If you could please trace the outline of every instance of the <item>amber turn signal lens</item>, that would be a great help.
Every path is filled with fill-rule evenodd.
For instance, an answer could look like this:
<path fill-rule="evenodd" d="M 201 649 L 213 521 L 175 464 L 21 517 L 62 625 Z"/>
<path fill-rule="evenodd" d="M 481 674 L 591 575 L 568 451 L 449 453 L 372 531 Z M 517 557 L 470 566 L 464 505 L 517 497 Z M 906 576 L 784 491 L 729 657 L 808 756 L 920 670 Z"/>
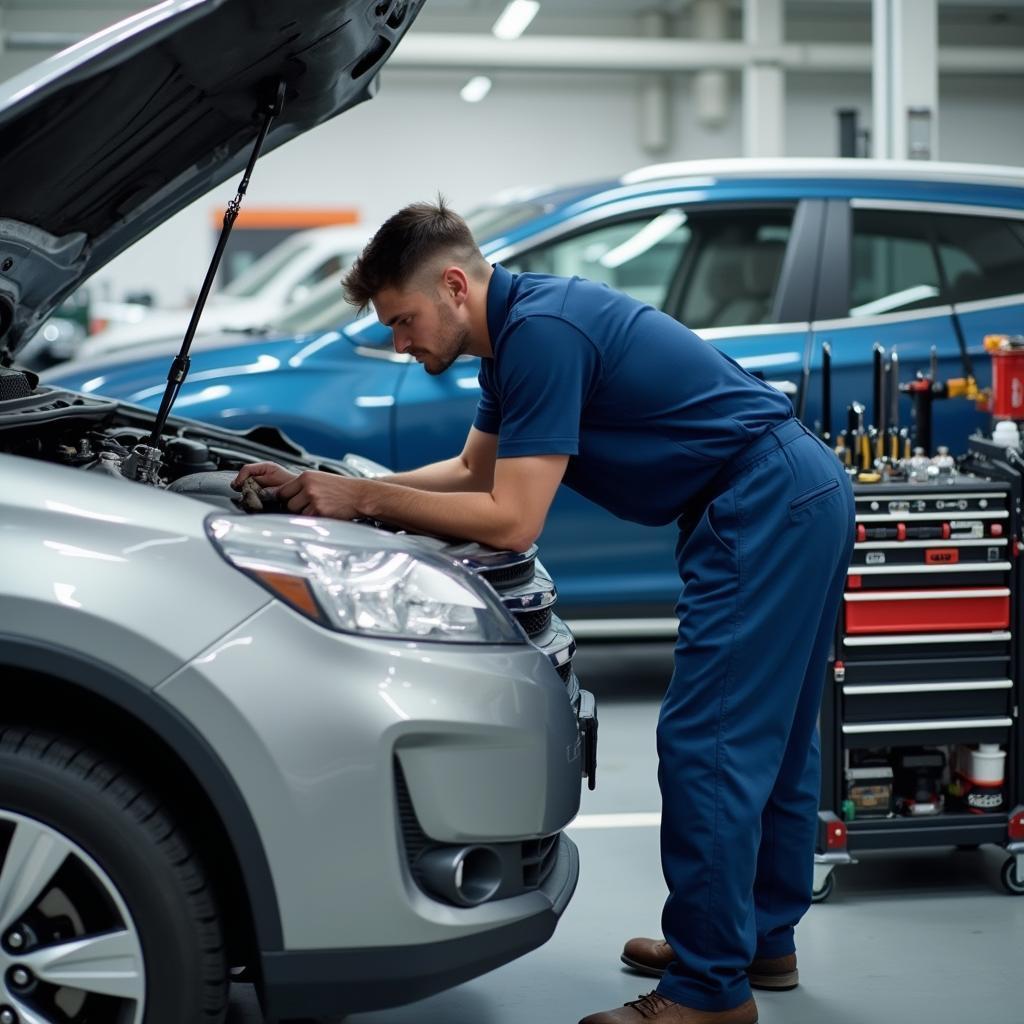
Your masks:
<path fill-rule="evenodd" d="M 326 625 L 326 621 L 306 578 L 302 576 L 262 569 L 252 570 L 252 575 L 289 605 L 308 617 L 321 624 Z"/>

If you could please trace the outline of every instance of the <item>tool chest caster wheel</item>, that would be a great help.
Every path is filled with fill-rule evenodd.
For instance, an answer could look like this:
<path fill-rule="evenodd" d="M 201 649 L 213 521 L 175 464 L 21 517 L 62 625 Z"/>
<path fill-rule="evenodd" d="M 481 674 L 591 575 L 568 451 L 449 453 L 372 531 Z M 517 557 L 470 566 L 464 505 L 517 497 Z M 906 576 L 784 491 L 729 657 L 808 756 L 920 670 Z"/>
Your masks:
<path fill-rule="evenodd" d="M 1018 868 L 1017 863 L 1019 858 L 1011 855 L 1003 864 L 1001 871 L 1001 882 L 1008 892 L 1013 895 L 1024 895 L 1024 872 Z"/>
<path fill-rule="evenodd" d="M 826 901 L 831 895 L 834 889 L 835 882 L 833 874 L 830 873 L 820 888 L 812 890 L 812 903 L 820 903 Z"/>

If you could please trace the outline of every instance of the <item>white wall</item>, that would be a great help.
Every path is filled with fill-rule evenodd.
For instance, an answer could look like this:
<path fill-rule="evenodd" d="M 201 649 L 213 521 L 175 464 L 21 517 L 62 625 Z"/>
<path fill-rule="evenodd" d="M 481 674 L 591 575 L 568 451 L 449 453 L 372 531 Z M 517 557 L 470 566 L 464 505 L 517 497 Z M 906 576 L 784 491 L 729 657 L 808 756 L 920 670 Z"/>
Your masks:
<path fill-rule="evenodd" d="M 672 142 L 667 153 L 646 153 L 638 140 L 639 76 L 499 74 L 485 102 L 466 105 L 457 95 L 465 76 L 437 73 L 397 71 L 386 74 L 377 98 L 266 156 L 258 165 L 243 208 L 261 206 L 355 206 L 370 229 L 405 203 L 444 193 L 457 209 L 465 210 L 505 188 L 523 185 L 554 185 L 605 178 L 656 160 L 737 156 L 741 150 L 739 76 L 730 76 L 731 116 L 719 130 L 698 123 L 690 95 L 691 75 L 672 76 Z M 949 77 L 942 82 L 940 105 L 940 156 L 944 159 L 1024 165 L 1024 77 Z M 96 276 L 115 297 L 132 290 L 151 289 L 161 302 L 179 303 L 197 292 L 214 239 L 209 215 L 234 195 L 233 179 L 178 215 Z M 858 108 L 863 126 L 870 127 L 871 97 L 869 75 L 803 73 L 786 76 L 786 154 L 792 156 L 838 156 L 837 108 Z"/>
<path fill-rule="evenodd" d="M 257 167 L 243 210 L 263 206 L 355 206 L 369 229 L 406 202 L 443 193 L 463 211 L 503 189 L 521 185 L 558 184 L 612 177 L 633 167 L 660 160 L 735 156 L 741 153 L 739 74 L 729 74 L 730 108 L 726 122 L 715 129 L 698 122 L 691 96 L 692 75 L 669 75 L 671 131 L 668 150 L 647 152 L 639 141 L 638 114 L 643 75 L 495 73 L 492 93 L 481 104 L 467 105 L 457 95 L 468 74 L 387 69 L 377 98 L 265 157 Z M 102 271 L 94 281 L 115 298 L 129 291 L 150 290 L 164 303 L 185 302 L 198 291 L 215 238 L 209 215 L 232 198 L 237 181 L 231 179 L 177 216 Z M 940 81 L 939 158 L 1024 165 L 1024 68 L 1020 76 L 943 76 Z M 858 108 L 863 127 L 871 128 L 870 74 L 793 72 L 786 79 L 785 155 L 795 156 L 837 155 L 837 108 Z M 96 5 L 72 0 L 0 0 L 0 26 L 10 30 L 87 31 L 124 16 L 144 0 L 101 0 Z M 786 40 L 870 43 L 870 4 L 865 0 L 786 0 Z M 1024 4 L 963 6 L 942 1 L 939 8 L 941 45 L 1024 45 Z M 579 0 L 547 0 L 532 32 L 623 36 L 638 31 L 639 2 L 586 0 L 585 26 Z M 454 1 L 427 5 L 414 31 L 487 31 L 499 1 L 475 4 Z M 683 37 L 692 35 L 692 5 L 650 2 L 670 12 L 669 31 Z M 40 51 L 0 52 L 0 80 L 44 56 Z M 726 34 L 740 36 L 740 4 L 730 2 Z"/>
<path fill-rule="evenodd" d="M 482 104 L 466 104 L 457 95 L 466 75 L 397 71 L 385 74 L 378 97 L 264 157 L 257 166 L 243 207 L 264 206 L 355 206 L 371 229 L 405 203 L 444 193 L 456 209 L 465 210 L 505 188 L 523 185 L 553 185 L 614 177 L 631 168 L 664 158 L 731 156 L 740 152 L 739 102 L 728 125 L 714 132 L 697 125 L 688 95 L 689 75 L 674 80 L 672 148 L 668 153 L 645 153 L 638 140 L 639 76 L 495 74 L 493 91 Z M 210 210 L 223 207 L 235 192 L 232 179 L 174 218 L 98 274 L 96 283 L 108 282 L 114 295 L 142 288 L 156 291 L 161 302 L 177 302 L 198 289 L 202 277 L 201 260 L 213 250 Z"/>

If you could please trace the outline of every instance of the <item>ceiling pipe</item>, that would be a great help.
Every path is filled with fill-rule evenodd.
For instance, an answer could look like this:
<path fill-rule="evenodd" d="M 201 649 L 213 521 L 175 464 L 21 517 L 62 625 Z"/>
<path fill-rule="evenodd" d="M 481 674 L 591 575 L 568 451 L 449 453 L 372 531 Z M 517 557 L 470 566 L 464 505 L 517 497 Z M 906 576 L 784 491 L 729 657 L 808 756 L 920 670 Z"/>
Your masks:
<path fill-rule="evenodd" d="M 508 42 L 483 34 L 412 32 L 405 37 L 390 59 L 387 69 L 581 71 L 627 73 L 688 72 L 706 69 L 739 70 L 751 62 L 777 63 L 787 70 L 834 72 L 870 72 L 872 63 L 871 45 L 819 43 L 786 43 L 774 46 L 754 45 L 738 41 L 715 42 L 684 39 L 558 36 L 528 36 Z M 1020 74 L 1024 64 L 1024 47 L 942 47 L 939 51 L 939 72 L 954 74 Z M 60 50 L 80 42 L 87 34 L 17 30 L 4 33 L 0 50 Z"/>
<path fill-rule="evenodd" d="M 626 73 L 687 72 L 709 69 L 740 70 L 752 62 L 776 64 L 789 71 L 871 72 L 872 54 L 871 44 L 785 43 L 770 45 L 727 40 L 719 41 L 668 38 L 549 36 L 530 36 L 508 43 L 484 35 L 448 33 L 412 33 L 404 38 L 389 62 L 389 68 L 446 69 L 477 68 L 511 70 L 620 72 Z M 1024 64 L 1024 47 L 940 47 L 938 64 L 941 72 L 981 74 L 1020 74 Z"/>

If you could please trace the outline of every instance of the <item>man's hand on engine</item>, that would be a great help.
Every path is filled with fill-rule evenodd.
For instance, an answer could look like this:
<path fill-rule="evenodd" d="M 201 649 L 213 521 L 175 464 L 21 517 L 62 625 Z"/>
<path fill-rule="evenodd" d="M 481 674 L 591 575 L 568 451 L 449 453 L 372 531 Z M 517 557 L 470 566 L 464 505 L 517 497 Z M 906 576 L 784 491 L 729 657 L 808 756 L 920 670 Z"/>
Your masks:
<path fill-rule="evenodd" d="M 261 487 L 266 490 L 272 490 L 296 479 L 296 475 L 271 461 L 244 465 L 230 485 L 235 489 L 240 491 L 244 482 L 248 479 L 252 479 Z"/>
<path fill-rule="evenodd" d="M 347 478 L 324 472 L 306 471 L 279 487 L 277 491 L 277 501 L 287 504 L 288 509 L 292 512 L 308 516 L 320 516 L 347 520 L 358 516 L 357 500 L 367 481 Z"/>

